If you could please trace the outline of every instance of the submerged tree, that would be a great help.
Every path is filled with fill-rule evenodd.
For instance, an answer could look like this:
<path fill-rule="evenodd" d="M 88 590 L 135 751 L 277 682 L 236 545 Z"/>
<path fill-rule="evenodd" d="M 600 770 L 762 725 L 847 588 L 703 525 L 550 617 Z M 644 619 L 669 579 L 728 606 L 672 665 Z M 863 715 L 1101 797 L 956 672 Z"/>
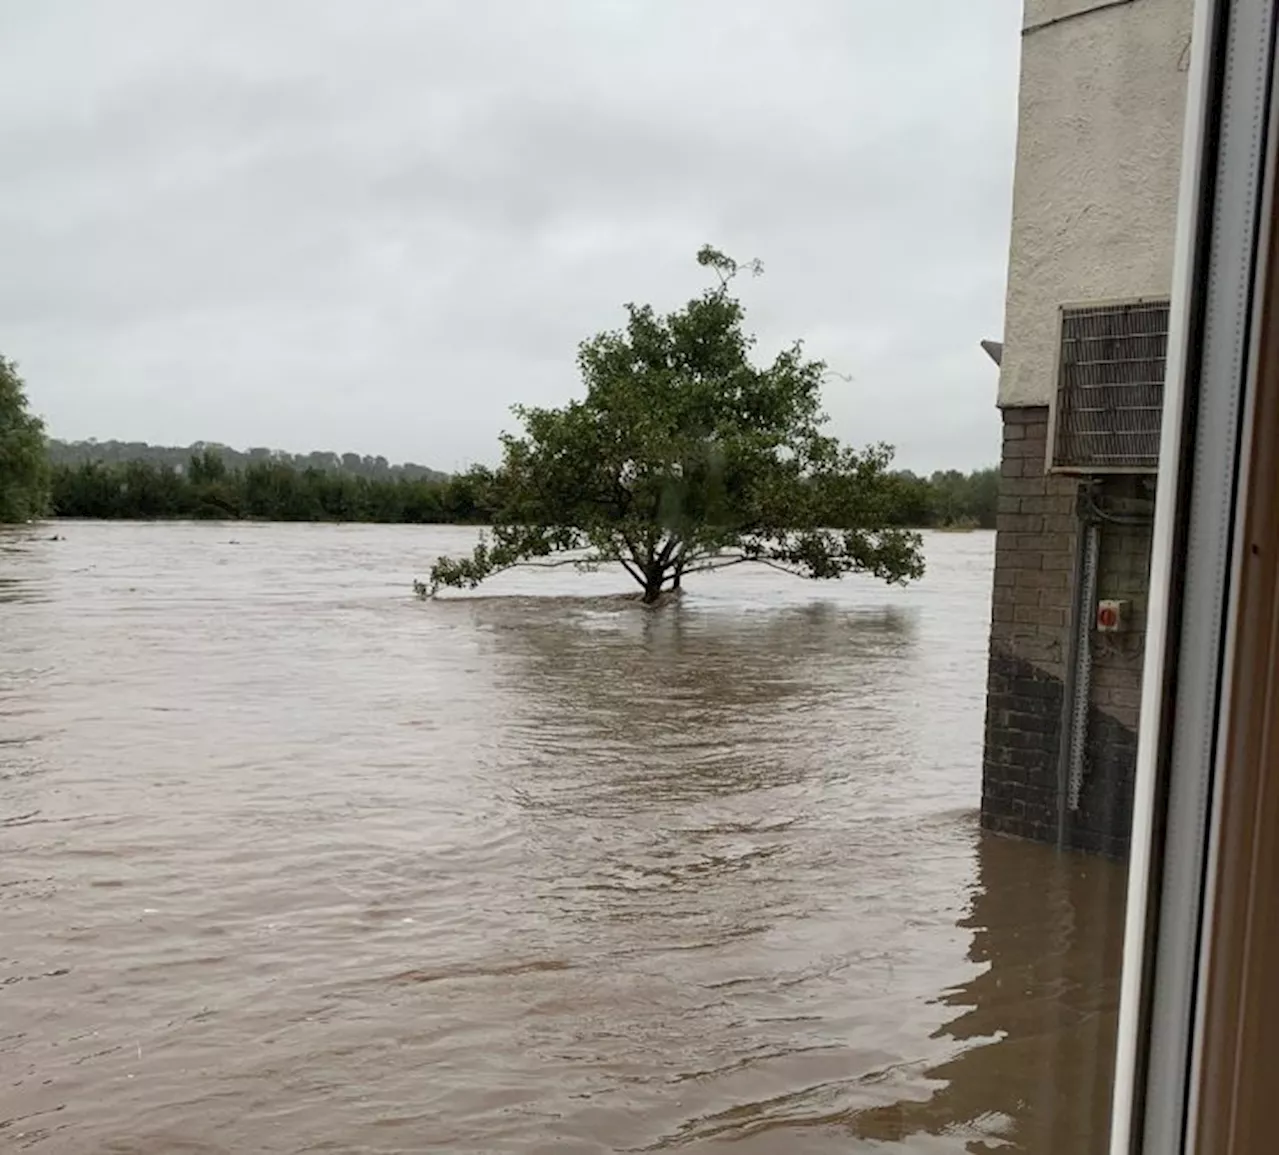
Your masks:
<path fill-rule="evenodd" d="M 577 359 L 587 395 L 559 409 L 516 407 L 525 434 L 503 436 L 504 460 L 491 481 L 497 515 L 491 534 L 467 557 L 438 559 L 420 593 L 433 596 L 442 587 L 474 587 L 496 572 L 516 566 L 619 565 L 641 586 L 645 603 L 654 603 L 689 575 L 746 563 L 764 564 L 808 578 L 833 578 L 860 571 L 897 584 L 922 575 L 919 536 L 891 525 L 897 489 L 887 471 L 893 450 L 883 445 L 855 452 L 825 433 L 819 395 L 826 365 L 805 358 L 799 342 L 782 351 L 767 367 L 757 368 L 749 358 L 755 339 L 743 331 L 744 309 L 729 289 L 739 272 L 760 273 L 758 262 L 742 266 L 708 246 L 696 258 L 716 275 L 717 284 L 665 317 L 648 306 L 629 305 L 625 330 L 602 333 L 582 344 Z"/>
<path fill-rule="evenodd" d="M 24 386 L 15 364 L 0 356 L 0 524 L 23 522 L 43 516 L 47 511 L 49 496 L 49 474 L 43 422 L 28 411 Z"/>

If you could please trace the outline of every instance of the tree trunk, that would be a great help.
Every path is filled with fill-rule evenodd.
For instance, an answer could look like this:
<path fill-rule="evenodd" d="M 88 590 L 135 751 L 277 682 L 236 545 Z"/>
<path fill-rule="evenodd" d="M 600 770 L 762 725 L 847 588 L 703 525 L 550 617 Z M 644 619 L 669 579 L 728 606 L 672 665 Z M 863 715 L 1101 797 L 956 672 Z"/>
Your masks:
<path fill-rule="evenodd" d="M 643 603 L 647 605 L 655 604 L 661 598 L 664 575 L 664 567 L 652 562 L 644 571 L 645 582 L 643 598 Z"/>

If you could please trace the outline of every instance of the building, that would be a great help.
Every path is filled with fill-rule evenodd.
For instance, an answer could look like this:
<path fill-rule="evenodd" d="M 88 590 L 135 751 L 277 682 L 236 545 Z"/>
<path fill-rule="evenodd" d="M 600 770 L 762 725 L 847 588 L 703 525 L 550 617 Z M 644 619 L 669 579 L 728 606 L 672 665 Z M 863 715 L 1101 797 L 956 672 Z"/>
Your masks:
<path fill-rule="evenodd" d="M 1018 134 L 1003 341 L 983 343 L 999 367 L 998 401 L 1003 427 L 983 768 L 982 824 L 990 830 L 1120 857 L 1128 850 L 1154 490 L 1193 0 L 1026 0 L 1023 22 Z"/>

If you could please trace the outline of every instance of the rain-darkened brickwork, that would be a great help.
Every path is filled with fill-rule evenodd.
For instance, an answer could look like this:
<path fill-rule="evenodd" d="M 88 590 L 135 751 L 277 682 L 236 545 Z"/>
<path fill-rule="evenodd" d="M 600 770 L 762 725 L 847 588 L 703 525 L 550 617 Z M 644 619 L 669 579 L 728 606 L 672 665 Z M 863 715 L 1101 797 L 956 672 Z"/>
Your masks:
<path fill-rule="evenodd" d="M 1128 854 L 1150 543 L 1151 498 L 1141 477 L 1119 476 L 1099 480 L 1092 495 L 1095 506 L 1114 520 L 1100 520 L 1097 598 L 1126 600 L 1131 604 L 1127 630 L 1117 634 L 1091 633 L 1092 678 L 1084 776 L 1077 809 L 1066 808 L 1060 748 L 1064 735 L 1064 702 L 1081 497 L 1078 479 L 1045 473 L 1048 409 L 1042 407 L 1005 410 L 994 577 L 983 773 L 982 824 L 994 831 L 1119 857 Z"/>

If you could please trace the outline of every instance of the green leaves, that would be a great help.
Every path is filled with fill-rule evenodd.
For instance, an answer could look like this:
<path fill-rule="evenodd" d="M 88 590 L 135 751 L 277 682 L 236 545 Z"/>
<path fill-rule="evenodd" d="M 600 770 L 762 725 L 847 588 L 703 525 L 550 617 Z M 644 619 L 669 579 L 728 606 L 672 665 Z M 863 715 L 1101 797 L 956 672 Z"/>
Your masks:
<path fill-rule="evenodd" d="M 819 393 L 827 365 L 807 358 L 798 342 L 762 368 L 750 361 L 755 339 L 744 331 L 744 307 L 727 290 L 739 272 L 761 273 L 759 261 L 742 265 L 708 245 L 697 253 L 698 264 L 712 270 L 719 283 L 670 314 L 660 315 L 649 305 L 629 305 L 624 329 L 604 332 L 583 342 L 576 358 L 587 395 L 559 409 L 515 408 L 524 434 L 503 436 L 504 462 L 492 480 L 498 518 L 492 546 L 483 542 L 469 559 L 440 559 L 431 571 L 429 594 L 448 586 L 472 588 L 499 570 L 523 564 L 565 564 L 546 560 L 558 552 L 579 551 L 572 564 L 620 563 L 637 582 L 650 603 L 688 573 L 757 561 L 814 579 L 865 571 L 889 582 L 909 581 L 923 573 L 918 536 L 892 526 L 896 486 L 887 471 L 893 452 L 887 445 L 854 452 L 825 433 Z"/>
<path fill-rule="evenodd" d="M 390 522 L 486 524 L 493 519 L 489 499 L 490 471 L 478 467 L 457 476 L 368 476 L 339 469 L 301 468 L 287 460 L 264 459 L 231 469 L 218 449 L 207 448 L 191 455 L 184 471 L 162 461 L 139 459 L 116 462 L 87 461 L 55 464 L 51 476 L 52 503 L 57 516 L 93 518 L 221 518 L 284 521 Z"/>
<path fill-rule="evenodd" d="M 49 475 L 43 422 L 29 411 L 23 382 L 17 372 L 17 366 L 0 355 L 0 523 L 19 523 L 39 518 L 47 514 L 49 501 Z"/>

